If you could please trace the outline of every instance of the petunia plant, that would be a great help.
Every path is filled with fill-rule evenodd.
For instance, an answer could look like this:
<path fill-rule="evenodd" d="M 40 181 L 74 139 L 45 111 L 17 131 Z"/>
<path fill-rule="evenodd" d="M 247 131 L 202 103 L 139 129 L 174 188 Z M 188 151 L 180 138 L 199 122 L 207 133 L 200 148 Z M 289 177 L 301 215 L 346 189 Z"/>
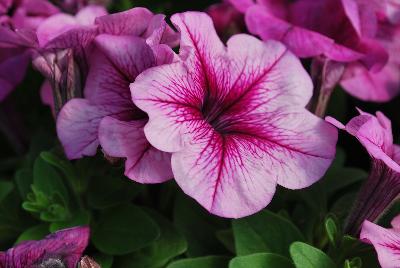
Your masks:
<path fill-rule="evenodd" d="M 399 268 L 400 228 L 399 106 L 400 78 L 400 2 L 396 0 L 229 0 L 188 1 L 169 0 L 0 0 L 0 268 L 266 268 Z"/>

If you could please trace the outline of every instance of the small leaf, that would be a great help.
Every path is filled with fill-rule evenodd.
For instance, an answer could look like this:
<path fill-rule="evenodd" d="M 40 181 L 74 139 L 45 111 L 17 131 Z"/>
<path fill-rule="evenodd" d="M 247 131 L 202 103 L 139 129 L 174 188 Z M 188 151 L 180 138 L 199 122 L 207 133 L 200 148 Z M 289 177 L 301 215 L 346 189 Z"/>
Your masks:
<path fill-rule="evenodd" d="M 336 246 L 338 243 L 339 233 L 337 225 L 335 221 L 332 217 L 327 217 L 325 221 L 325 227 L 326 233 L 330 242 L 333 246 Z"/>
<path fill-rule="evenodd" d="M 96 177 L 92 179 L 89 189 L 88 198 L 88 202 L 90 206 L 96 209 L 103 209 L 120 204 L 128 202 L 134 198 L 143 188 L 142 186 L 118 174 L 108 174 L 108 176 L 102 176 L 98 178 Z"/>
<path fill-rule="evenodd" d="M 50 226 L 50 232 L 55 232 L 59 230 L 68 228 L 76 226 L 84 226 L 89 224 L 90 220 L 90 213 L 87 211 L 82 211 L 72 215 L 69 220 L 53 222 Z"/>
<path fill-rule="evenodd" d="M 17 188 L 22 199 L 25 199 L 29 192 L 30 192 L 32 183 L 33 183 L 33 173 L 31 169 L 25 168 L 23 168 L 16 171 L 14 179 L 17 187 Z"/>
<path fill-rule="evenodd" d="M 361 258 L 357 257 L 350 260 L 345 260 L 344 267 L 345 268 L 362 268 L 362 262 Z"/>
<path fill-rule="evenodd" d="M 274 253 L 286 256 L 290 256 L 288 250 L 291 243 L 295 241 L 305 241 L 304 237 L 295 225 L 286 219 L 267 210 L 264 210 L 252 216 L 232 221 L 232 223 L 235 240 L 236 251 L 239 256 L 262 252 Z"/>
<path fill-rule="evenodd" d="M 15 243 L 16 244 L 18 244 L 23 241 L 32 240 L 39 240 L 43 238 L 48 234 L 49 234 L 49 226 L 46 224 L 39 224 L 41 225 L 34 226 L 27 229 L 22 233 L 20 235 L 17 239 Z"/>
<path fill-rule="evenodd" d="M 139 207 L 127 204 L 107 210 L 106 212 L 101 215 L 99 220 L 93 228 L 92 241 L 96 248 L 105 254 L 114 255 L 124 255 L 148 246 L 158 238 L 160 234 L 160 229 L 152 219 Z"/>
<path fill-rule="evenodd" d="M 211 215 L 191 199 L 181 194 L 177 196 L 175 201 L 174 214 L 174 223 L 184 235 L 188 243 L 187 255 L 190 257 L 195 257 L 213 254 L 223 254 L 228 253 L 224 246 L 220 243 L 216 237 L 217 230 L 223 229 L 228 227 L 228 222 Z"/>
<path fill-rule="evenodd" d="M 220 230 L 216 232 L 216 236 L 218 239 L 230 252 L 235 253 L 235 243 L 234 239 L 233 230 L 231 229 L 226 229 L 224 230 Z"/>
<path fill-rule="evenodd" d="M 229 259 L 228 257 L 220 256 L 206 256 L 208 257 L 189 258 L 176 261 L 168 265 L 167 268 L 219 268 L 228 267 Z"/>
<path fill-rule="evenodd" d="M 111 268 L 113 266 L 114 258 L 113 256 L 102 254 L 98 253 L 93 256 L 93 259 L 99 264 L 101 268 Z"/>
<path fill-rule="evenodd" d="M 330 257 L 320 250 L 309 245 L 301 242 L 294 242 L 290 247 L 290 254 L 294 263 L 296 268 L 336 268 L 335 264 Z"/>
<path fill-rule="evenodd" d="M 293 263 L 287 258 L 283 256 L 271 253 L 258 253 L 245 256 L 241 256 L 234 258 L 230 261 L 229 268 L 264 268 L 268 267 L 275 268 L 294 268 Z"/>
<path fill-rule="evenodd" d="M 173 258 L 185 252 L 187 248 L 187 243 L 184 237 L 174 225 L 162 215 L 153 210 L 145 209 L 148 214 L 158 225 L 161 231 L 160 237 L 149 246 L 131 254 L 121 257 L 116 262 L 115 267 L 122 267 L 120 268 L 128 267 L 155 268 L 164 267 Z"/>
<path fill-rule="evenodd" d="M 63 198 L 64 204 L 67 204 L 69 199 L 68 192 L 59 173 L 50 165 L 46 162 L 39 156 L 34 163 L 33 176 L 33 183 L 38 190 L 42 192 L 47 196 L 51 196 L 55 193 L 57 193 Z"/>

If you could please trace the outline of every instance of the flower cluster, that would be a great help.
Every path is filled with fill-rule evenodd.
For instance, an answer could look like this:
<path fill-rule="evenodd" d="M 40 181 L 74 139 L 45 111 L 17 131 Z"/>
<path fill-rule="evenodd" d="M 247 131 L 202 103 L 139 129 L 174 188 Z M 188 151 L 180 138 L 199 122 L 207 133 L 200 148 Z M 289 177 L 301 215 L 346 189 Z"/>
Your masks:
<path fill-rule="evenodd" d="M 0 101 L 4 101 L 21 82 L 30 63 L 45 78 L 41 91 L 42 101 L 51 107 L 56 123 L 57 135 L 67 158 L 72 160 L 96 155 L 100 148 L 106 159 L 123 159 L 126 177 L 142 184 L 161 183 L 173 179 L 183 191 L 211 213 L 226 218 L 241 218 L 259 212 L 271 202 L 278 186 L 294 190 L 309 187 L 323 177 L 335 158 L 339 127 L 356 137 L 371 155 L 371 171 L 358 196 L 346 223 L 345 232 L 358 237 L 376 246 L 381 265 L 389 268 L 396 253 L 388 243 L 398 243 L 398 226 L 394 224 L 394 230 L 385 230 L 374 224 L 397 198 L 400 193 L 400 150 L 393 142 L 391 121 L 379 111 L 376 116 L 362 111 L 345 125 L 330 116 L 323 120 L 333 90 L 338 86 L 360 101 L 388 102 L 400 94 L 400 4 L 395 1 L 363 0 L 227 0 L 209 7 L 205 12 L 179 12 L 168 18 L 139 6 L 112 15 L 101 1 L 0 0 Z M 85 227 L 57 232 L 38 242 L 26 242 L 0 254 L 0 267 L 76 267 L 88 242 L 89 230 Z M 83 258 L 80 266 L 93 266 L 91 259 Z M 386 238 L 394 240 L 382 244 Z"/>

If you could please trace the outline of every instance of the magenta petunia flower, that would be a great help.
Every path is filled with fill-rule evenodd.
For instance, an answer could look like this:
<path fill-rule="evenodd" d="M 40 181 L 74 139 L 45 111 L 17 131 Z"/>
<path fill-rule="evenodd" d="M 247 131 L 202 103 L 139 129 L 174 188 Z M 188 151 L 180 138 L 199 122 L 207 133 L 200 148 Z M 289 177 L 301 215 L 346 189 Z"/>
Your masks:
<path fill-rule="evenodd" d="M 57 125 L 57 131 L 68 158 L 73 159 L 95 154 L 100 143 L 105 153 L 111 157 L 126 158 L 125 173 L 128 177 L 142 183 L 153 183 L 162 182 L 172 178 L 172 174 L 170 162 L 170 154 L 159 151 L 150 145 L 144 136 L 143 127 L 147 121 L 147 115 L 139 109 L 132 103 L 129 86 L 142 71 L 154 66 L 172 62 L 175 53 L 164 43 L 174 43 L 177 36 L 167 25 L 163 15 L 154 15 L 144 8 L 137 8 L 127 12 L 103 17 L 97 22 L 101 30 L 111 33 L 98 35 L 95 39 L 96 48 L 90 60 L 90 66 L 84 93 L 86 99 L 73 99 L 65 105 L 58 116 Z"/>
<path fill-rule="evenodd" d="M 376 116 L 360 111 L 360 115 L 355 117 L 346 125 L 342 124 L 329 116 L 326 120 L 330 122 L 339 128 L 345 130 L 350 134 L 356 137 L 365 148 L 371 157 L 372 163 L 370 174 L 360 191 L 353 209 L 347 221 L 345 231 L 351 234 L 356 235 L 359 231 L 364 220 L 375 221 L 393 201 L 400 193 L 400 146 L 393 144 L 391 121 L 380 112 L 376 112 Z"/>
<path fill-rule="evenodd" d="M 131 86 L 134 103 L 149 115 L 149 121 L 145 127 L 146 137 L 152 145 L 163 151 L 172 153 L 172 169 L 176 180 L 183 191 L 195 199 L 210 212 L 221 216 L 237 218 L 252 214 L 265 207 L 272 199 L 277 184 L 292 189 L 305 188 L 322 177 L 334 157 L 337 137 L 337 131 L 304 108 L 311 98 L 312 92 L 311 80 L 297 58 L 280 43 L 273 41 L 263 42 L 253 37 L 243 34 L 232 36 L 225 47 L 218 37 L 209 16 L 203 13 L 188 12 L 174 15 L 171 20 L 181 33 L 180 54 L 181 60 L 175 63 L 152 68 L 142 73 Z"/>
<path fill-rule="evenodd" d="M 375 224 L 369 221 L 364 221 L 360 235 L 360 239 L 365 242 L 373 245 L 377 253 L 379 262 L 382 268 L 391 268 L 400 267 L 400 261 L 399 257 L 400 251 L 400 216 L 398 216 L 392 220 L 392 229 L 386 229 Z"/>
<path fill-rule="evenodd" d="M 400 93 L 400 29 L 400 25 L 395 25 L 390 22 L 390 17 L 383 17 L 379 23 L 376 39 L 389 53 L 389 58 L 388 62 L 383 69 L 378 72 L 372 72 L 362 65 L 354 65 L 347 69 L 342 79 L 341 84 L 344 89 L 357 98 L 367 101 L 374 101 L 378 102 L 389 101 Z M 400 15 L 400 3 L 397 8 Z M 386 6 L 390 6 L 388 2 Z"/>
<path fill-rule="evenodd" d="M 280 41 L 287 45 L 290 50 L 300 57 L 312 57 L 323 55 L 332 60 L 343 62 L 361 61 L 365 65 L 375 70 L 379 70 L 387 62 L 387 54 L 383 47 L 373 39 L 376 33 L 377 23 L 377 12 L 379 8 L 379 1 L 347 0 L 323 0 L 319 1 L 309 0 L 298 0 L 294 1 L 278 0 L 230 0 L 240 11 L 245 12 L 247 26 L 250 32 L 259 36 L 264 40 L 272 39 Z"/>
<path fill-rule="evenodd" d="M 61 230 L 49 235 L 42 240 L 38 241 L 26 241 L 4 252 L 0 252 L 0 267 L 9 268 L 45 267 L 56 267 L 75 268 L 80 258 L 88 243 L 90 231 L 88 227 L 75 227 L 73 228 Z"/>

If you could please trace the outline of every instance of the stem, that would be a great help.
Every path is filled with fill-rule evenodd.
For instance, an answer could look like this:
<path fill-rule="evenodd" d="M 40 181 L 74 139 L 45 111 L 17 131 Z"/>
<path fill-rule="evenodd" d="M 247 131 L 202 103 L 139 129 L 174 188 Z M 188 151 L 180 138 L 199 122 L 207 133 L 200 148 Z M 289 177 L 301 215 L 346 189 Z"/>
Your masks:
<path fill-rule="evenodd" d="M 312 63 L 312 67 L 311 74 L 315 89 L 314 94 L 310 103 L 309 107 L 312 112 L 319 117 L 323 118 L 326 112 L 330 98 L 336 85 L 339 83 L 344 72 L 344 64 L 332 61 L 324 57 L 320 57 L 314 59 Z"/>

